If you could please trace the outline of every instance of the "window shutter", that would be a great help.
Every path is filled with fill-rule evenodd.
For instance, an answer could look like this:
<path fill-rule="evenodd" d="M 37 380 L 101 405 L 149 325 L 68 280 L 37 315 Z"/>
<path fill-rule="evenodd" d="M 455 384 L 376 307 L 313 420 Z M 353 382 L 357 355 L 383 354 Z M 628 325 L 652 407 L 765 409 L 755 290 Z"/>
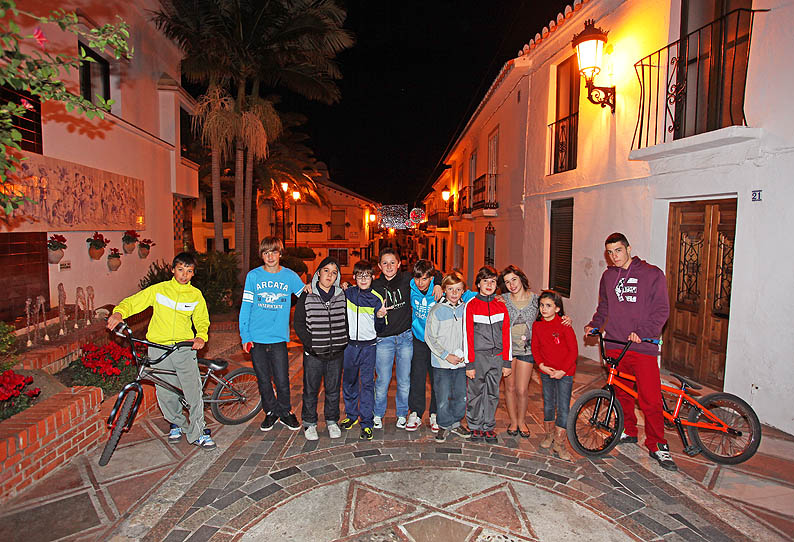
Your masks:
<path fill-rule="evenodd" d="M 551 201 L 550 234 L 550 254 L 549 287 L 566 297 L 570 297 L 571 287 L 572 247 L 573 233 L 573 198 Z"/>

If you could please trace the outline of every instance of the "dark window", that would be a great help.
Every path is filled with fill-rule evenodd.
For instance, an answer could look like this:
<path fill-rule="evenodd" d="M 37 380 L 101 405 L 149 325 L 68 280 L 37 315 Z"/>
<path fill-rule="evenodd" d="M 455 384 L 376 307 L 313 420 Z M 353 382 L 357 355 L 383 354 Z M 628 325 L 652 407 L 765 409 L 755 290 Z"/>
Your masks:
<path fill-rule="evenodd" d="M 82 43 L 78 41 L 78 49 L 84 51 L 84 56 L 92 60 L 82 60 L 80 68 L 80 89 L 82 97 L 97 104 L 96 95 L 100 96 L 106 101 L 110 99 L 110 67 L 108 61 Z"/>
<path fill-rule="evenodd" d="M 552 147 L 551 158 L 552 162 L 550 172 L 555 173 L 576 169 L 578 129 L 578 114 L 580 79 L 576 55 L 573 55 L 557 66 L 556 113 L 556 121 L 550 126 Z"/>
<path fill-rule="evenodd" d="M 211 223 L 214 222 L 214 214 L 212 202 L 211 198 L 206 198 L 205 201 L 204 213 L 204 217 L 203 221 Z M 224 201 L 221 205 L 222 209 L 222 222 L 230 222 L 229 209 L 228 205 Z"/>
<path fill-rule="evenodd" d="M 329 239 L 334 240 L 342 240 L 346 239 L 345 223 L 346 219 L 345 212 L 344 210 L 331 210 L 331 222 Z"/>
<path fill-rule="evenodd" d="M 348 249 L 344 248 L 329 248 L 329 257 L 336 259 L 341 267 L 348 266 Z"/>
<path fill-rule="evenodd" d="M 39 99 L 26 92 L 13 89 L 7 86 L 2 86 L 0 89 L 0 100 L 4 103 L 12 102 L 17 105 L 25 105 L 24 99 L 28 103 L 30 108 L 21 116 L 14 116 L 12 119 L 13 126 L 21 133 L 22 139 L 19 146 L 24 150 L 36 153 L 42 154 L 42 134 L 41 105 Z"/>
<path fill-rule="evenodd" d="M 0 266 L 3 270 L 6 289 L 0 301 L 0 321 L 11 322 L 18 318 L 24 321 L 26 300 L 32 298 L 31 314 L 36 305 L 37 296 L 43 296 L 45 300 L 45 310 L 49 310 L 49 269 L 47 257 L 47 233 L 30 233 L 0 233 Z M 52 267 L 57 270 L 57 265 Z"/>
<path fill-rule="evenodd" d="M 550 252 L 549 287 L 566 297 L 570 297 L 571 286 L 572 251 L 573 229 L 573 198 L 551 201 L 550 232 Z"/>
<path fill-rule="evenodd" d="M 202 149 L 200 140 L 197 138 L 192 129 L 191 116 L 189 112 L 180 107 L 180 155 L 183 157 L 196 163 L 200 163 L 201 159 L 201 153 Z"/>
<path fill-rule="evenodd" d="M 207 237 L 206 240 L 206 246 L 207 252 L 212 252 L 214 249 L 214 244 L 215 240 L 214 237 Z M 223 241 L 224 248 L 224 252 L 229 253 L 230 251 L 230 242 L 229 238 L 224 238 Z"/>

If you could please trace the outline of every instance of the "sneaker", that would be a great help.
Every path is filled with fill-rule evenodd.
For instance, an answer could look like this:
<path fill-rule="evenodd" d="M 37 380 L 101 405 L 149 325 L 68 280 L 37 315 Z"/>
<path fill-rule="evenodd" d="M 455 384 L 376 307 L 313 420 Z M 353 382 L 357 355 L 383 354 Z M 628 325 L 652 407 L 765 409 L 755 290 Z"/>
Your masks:
<path fill-rule="evenodd" d="M 168 436 L 168 441 L 171 443 L 175 443 L 180 441 L 183 433 L 181 427 L 175 424 L 170 424 L 170 430 Z"/>
<path fill-rule="evenodd" d="M 446 436 L 447 430 L 443 429 L 444 428 L 439 428 L 435 434 L 435 441 L 438 442 L 445 442 L 446 440 Z"/>
<path fill-rule="evenodd" d="M 194 444 L 202 448 L 207 449 L 212 449 L 216 448 L 216 444 L 211 437 L 209 429 L 205 429 L 204 432 Z"/>
<path fill-rule="evenodd" d="M 485 442 L 489 443 L 494 444 L 498 443 L 498 439 L 496 433 L 492 430 L 488 430 L 490 431 L 485 431 L 483 435 Z"/>
<path fill-rule="evenodd" d="M 351 429 L 353 427 L 359 423 L 359 419 L 351 419 L 348 417 L 346 417 L 338 424 L 342 429 L 347 430 Z"/>
<path fill-rule="evenodd" d="M 666 443 L 661 445 L 661 443 L 657 445 L 658 451 L 653 452 L 649 452 L 650 457 L 654 458 L 660 465 L 663 468 L 670 471 L 677 471 L 678 469 L 677 465 L 675 464 L 669 451 L 669 447 Z"/>
<path fill-rule="evenodd" d="M 638 443 L 638 437 L 636 436 L 630 436 L 624 432 L 622 432 L 619 440 L 617 444 L 619 445 L 624 444 L 634 443 Z"/>
<path fill-rule="evenodd" d="M 265 419 L 260 426 L 260 431 L 270 431 L 278 420 L 279 418 L 278 416 L 272 413 L 268 413 L 265 418 Z"/>
<path fill-rule="evenodd" d="M 404 416 L 399 416 L 396 423 L 396 427 L 400 429 L 405 429 L 406 427 L 406 417 Z"/>
<path fill-rule="evenodd" d="M 421 426 L 422 422 L 415 412 L 411 412 L 408 417 L 406 422 L 404 417 L 403 419 L 403 424 L 406 431 L 416 431 Z M 398 421 L 397 427 L 400 427 L 399 420 Z"/>
<path fill-rule="evenodd" d="M 373 421 L 373 428 L 376 429 L 382 429 L 383 427 L 382 421 L 382 417 L 378 416 L 374 416 Z"/>
<path fill-rule="evenodd" d="M 470 440 L 473 442 L 478 442 L 482 441 L 483 437 L 483 432 L 479 430 L 472 430 Z"/>
<path fill-rule="evenodd" d="M 295 431 L 299 430 L 301 426 L 294 414 L 290 412 L 288 415 L 279 417 L 279 421 L 289 429 Z"/>
<path fill-rule="evenodd" d="M 329 422 L 331 423 L 327 423 L 327 428 L 331 439 L 341 438 L 341 432 L 340 428 L 338 424 L 333 422 Z"/>
<path fill-rule="evenodd" d="M 311 425 L 304 428 L 304 435 L 307 441 L 314 441 L 318 440 L 318 434 L 316 425 Z"/>
<path fill-rule="evenodd" d="M 372 440 L 373 438 L 373 430 L 370 428 L 366 427 L 362 427 L 360 435 L 360 440 Z"/>
<path fill-rule="evenodd" d="M 457 435 L 462 438 L 466 439 L 470 439 L 472 436 L 472 432 L 467 429 L 467 428 L 463 426 L 459 426 L 450 430 L 450 432 Z"/>
<path fill-rule="evenodd" d="M 435 413 L 431 413 L 429 419 L 429 423 L 431 432 L 435 433 L 439 431 L 439 426 L 437 423 L 437 416 Z"/>

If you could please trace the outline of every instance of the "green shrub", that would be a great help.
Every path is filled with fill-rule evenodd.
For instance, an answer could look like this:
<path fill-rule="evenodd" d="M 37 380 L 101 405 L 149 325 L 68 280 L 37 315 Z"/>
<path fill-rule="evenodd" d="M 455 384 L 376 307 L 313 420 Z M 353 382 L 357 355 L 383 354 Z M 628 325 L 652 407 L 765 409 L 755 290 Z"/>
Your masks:
<path fill-rule="evenodd" d="M 304 273 L 308 273 L 308 268 L 306 264 L 302 259 L 292 256 L 282 255 L 280 262 L 282 266 L 290 269 L 300 275 Z"/>
<path fill-rule="evenodd" d="M 238 262 L 236 254 L 211 251 L 205 254 L 196 254 L 197 262 L 197 269 L 192 282 L 202 293 L 207 303 L 210 313 L 219 312 L 227 312 L 239 304 L 242 293 L 242 289 L 238 279 Z"/>
<path fill-rule="evenodd" d="M 152 262 L 146 274 L 139 282 L 139 287 L 142 290 L 154 284 L 169 280 L 173 277 L 173 274 L 171 264 L 163 260 Z"/>
<path fill-rule="evenodd" d="M 17 339 L 14 326 L 0 321 L 0 373 L 14 366 L 17 361 L 16 352 L 17 354 Z"/>
<path fill-rule="evenodd" d="M 287 256 L 293 257 L 301 259 L 312 260 L 316 257 L 316 253 L 309 247 L 305 247 L 287 247 L 284 249 L 282 257 Z"/>

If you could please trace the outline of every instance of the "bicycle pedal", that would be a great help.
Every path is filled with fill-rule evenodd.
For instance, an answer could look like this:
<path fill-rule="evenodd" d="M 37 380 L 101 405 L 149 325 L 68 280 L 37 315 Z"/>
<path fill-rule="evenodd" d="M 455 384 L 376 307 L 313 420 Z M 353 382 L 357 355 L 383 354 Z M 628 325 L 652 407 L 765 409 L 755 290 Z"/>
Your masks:
<path fill-rule="evenodd" d="M 690 456 L 693 457 L 701 453 L 702 449 L 698 446 L 694 445 L 690 445 L 683 449 L 685 453 Z"/>

